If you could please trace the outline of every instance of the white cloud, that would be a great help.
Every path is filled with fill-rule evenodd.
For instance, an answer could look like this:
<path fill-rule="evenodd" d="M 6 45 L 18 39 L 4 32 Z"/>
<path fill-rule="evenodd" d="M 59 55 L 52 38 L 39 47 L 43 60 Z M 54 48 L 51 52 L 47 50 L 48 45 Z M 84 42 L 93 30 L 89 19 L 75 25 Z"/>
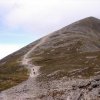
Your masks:
<path fill-rule="evenodd" d="M 14 45 L 6 44 L 0 44 L 0 59 L 10 54 L 11 54 L 11 53 L 16 51 L 22 47 L 22 45 L 12 44 Z"/>
<path fill-rule="evenodd" d="M 98 0 L 74 0 L 76 1 L 70 0 L 8 0 L 2 0 L 4 1 L 0 1 L 0 4 L 5 5 L 11 8 L 9 12 L 4 17 L 4 21 L 5 25 L 9 26 L 9 28 L 13 29 L 17 27 L 20 27 L 27 31 L 29 31 L 29 30 L 35 33 L 44 33 L 49 32 L 55 30 L 56 30 L 56 28 L 62 27 L 62 26 L 70 23 L 84 17 L 91 16 L 95 16 L 100 17 L 98 14 L 97 9 L 99 9 L 100 1 Z"/>

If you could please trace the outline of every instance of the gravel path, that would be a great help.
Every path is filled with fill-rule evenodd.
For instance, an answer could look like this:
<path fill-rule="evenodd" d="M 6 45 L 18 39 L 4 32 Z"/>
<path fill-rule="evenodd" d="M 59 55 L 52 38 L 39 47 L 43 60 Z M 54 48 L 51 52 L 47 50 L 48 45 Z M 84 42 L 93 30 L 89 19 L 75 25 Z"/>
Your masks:
<path fill-rule="evenodd" d="M 42 38 L 39 43 L 32 48 L 32 49 L 25 54 L 22 60 L 22 65 L 23 65 L 29 70 L 30 74 L 30 76 L 28 80 L 18 85 L 7 90 L 1 92 L 0 95 L 0 100 L 37 100 L 35 99 L 37 95 L 40 90 L 38 85 L 36 81 L 36 78 L 39 74 L 39 68 L 41 67 L 37 66 L 36 66 L 30 62 L 31 60 L 29 57 L 32 52 L 39 46 L 43 44 L 48 38 L 50 36 L 45 36 L 47 37 Z"/>
<path fill-rule="evenodd" d="M 26 67 L 30 72 L 30 77 L 37 77 L 38 74 L 39 76 L 39 66 L 35 66 L 35 65 L 30 63 L 31 59 L 29 57 L 32 52 L 39 46 L 41 45 L 47 40 L 48 36 L 47 36 L 43 38 L 42 39 L 42 40 L 29 51 L 25 54 L 22 60 L 22 65 L 26 66 Z"/>

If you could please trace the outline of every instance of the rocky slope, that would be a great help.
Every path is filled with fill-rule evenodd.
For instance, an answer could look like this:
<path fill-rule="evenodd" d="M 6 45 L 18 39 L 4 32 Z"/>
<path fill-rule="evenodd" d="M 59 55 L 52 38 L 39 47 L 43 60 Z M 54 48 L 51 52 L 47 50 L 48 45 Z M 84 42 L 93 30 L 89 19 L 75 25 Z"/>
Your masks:
<path fill-rule="evenodd" d="M 6 86 L 4 84 L 3 86 L 5 80 L 6 80 L 5 84 L 10 84 L 13 83 L 7 87 L 15 86 L 11 88 L 7 90 L 1 92 L 0 96 L 0 100 L 99 100 L 100 98 L 100 45 L 100 20 L 96 18 L 92 17 L 88 17 L 88 18 L 83 19 L 65 27 L 46 36 L 32 43 L 18 51 L 1 60 L 0 63 L 0 80 L 2 84 L 0 84 L 0 86 L 1 90 L 6 89 L 5 88 L 1 88 Z M 29 77 L 26 81 L 27 77 L 27 73 L 31 75 L 29 76 L 34 76 L 35 73 L 37 77 Z M 19 84 L 21 81 L 26 80 L 23 83 Z M 10 62 L 10 66 L 15 66 L 9 68 L 9 64 Z M 36 73 L 33 72 L 35 67 Z M 8 76 L 4 76 L 5 74 L 9 76 L 9 78 L 6 77 Z M 26 69 L 30 69 L 28 73 Z M 16 80 L 14 80 L 16 76 L 18 76 Z M 9 74 L 8 72 L 9 69 Z"/>

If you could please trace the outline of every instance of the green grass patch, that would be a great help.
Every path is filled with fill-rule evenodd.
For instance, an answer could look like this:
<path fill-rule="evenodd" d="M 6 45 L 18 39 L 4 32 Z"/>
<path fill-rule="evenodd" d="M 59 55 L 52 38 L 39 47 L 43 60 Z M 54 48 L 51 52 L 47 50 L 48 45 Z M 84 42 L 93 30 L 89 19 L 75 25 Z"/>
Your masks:
<path fill-rule="evenodd" d="M 7 59 L 6 57 L 6 63 L 5 61 L 1 61 L 0 64 L 0 91 L 7 89 L 13 86 L 17 85 L 22 82 L 26 80 L 27 78 L 28 80 L 28 73 L 27 75 L 28 72 L 26 68 L 19 63 L 21 62 L 17 62 L 21 60 L 20 59 L 19 60 L 20 56 L 12 56 L 12 58 L 7 57 L 9 58 Z"/>

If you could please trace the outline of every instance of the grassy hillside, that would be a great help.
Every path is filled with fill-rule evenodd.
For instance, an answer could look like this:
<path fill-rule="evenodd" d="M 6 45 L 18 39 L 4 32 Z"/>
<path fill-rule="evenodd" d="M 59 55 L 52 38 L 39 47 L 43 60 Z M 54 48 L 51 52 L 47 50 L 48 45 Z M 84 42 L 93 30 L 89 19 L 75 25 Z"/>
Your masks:
<path fill-rule="evenodd" d="M 22 82 L 28 79 L 29 75 L 28 74 L 28 70 L 24 67 L 26 66 L 21 65 L 21 61 L 24 55 L 40 40 L 36 41 L 35 42 L 30 44 L 16 52 L 6 57 L 0 61 L 0 91 L 7 89 L 13 86 L 17 85 Z"/>
<path fill-rule="evenodd" d="M 92 76 L 99 75 L 100 73 L 100 51 L 94 52 L 85 52 L 81 53 L 81 52 L 79 53 L 75 52 L 67 54 L 63 52 L 63 55 L 60 50 L 63 48 L 60 48 L 57 50 L 54 51 L 56 52 L 50 53 L 47 55 L 45 53 L 41 55 L 39 55 L 33 56 L 33 63 L 38 64 L 36 65 L 43 66 L 40 69 L 40 71 L 41 75 L 39 77 L 40 81 L 43 80 L 53 80 L 61 78 L 65 76 L 69 77 L 82 78 L 88 78 Z"/>
<path fill-rule="evenodd" d="M 50 35 L 49 39 L 42 45 L 37 48 L 31 55 L 30 57 L 33 57 L 32 62 L 40 66 L 42 66 L 40 69 L 41 76 L 40 74 L 39 79 L 40 80 L 53 80 L 61 78 L 66 76 L 68 77 L 87 78 L 91 77 L 92 76 L 99 75 L 100 73 L 100 20 L 99 20 L 95 18 L 88 18 L 81 20 L 70 25 L 62 29 L 57 31 Z"/>
<path fill-rule="evenodd" d="M 20 60 L 18 58 L 20 57 L 10 57 L 12 58 L 7 60 L 9 61 L 6 61 L 0 64 L 0 91 L 1 91 L 8 88 L 18 84 L 27 79 L 28 78 L 27 71 L 24 67 L 20 65 L 20 62 L 17 62 Z"/>
<path fill-rule="evenodd" d="M 86 18 L 86 19 L 76 22 L 53 33 L 49 35 L 49 38 L 41 45 L 34 50 L 30 56 L 31 60 L 32 58 L 32 63 L 37 65 L 41 66 L 40 70 L 40 74 L 38 78 L 39 81 L 43 81 L 59 79 L 63 77 L 71 77 L 84 78 L 88 78 L 92 76 L 99 75 L 100 73 L 100 20 L 93 18 Z M 39 40 L 34 42 L 25 47 L 18 51 L 6 57 L 0 61 L 0 91 L 16 85 L 24 81 L 28 78 L 28 73 L 24 66 L 21 65 L 21 60 L 24 55 L 35 45 L 42 39 Z"/>

